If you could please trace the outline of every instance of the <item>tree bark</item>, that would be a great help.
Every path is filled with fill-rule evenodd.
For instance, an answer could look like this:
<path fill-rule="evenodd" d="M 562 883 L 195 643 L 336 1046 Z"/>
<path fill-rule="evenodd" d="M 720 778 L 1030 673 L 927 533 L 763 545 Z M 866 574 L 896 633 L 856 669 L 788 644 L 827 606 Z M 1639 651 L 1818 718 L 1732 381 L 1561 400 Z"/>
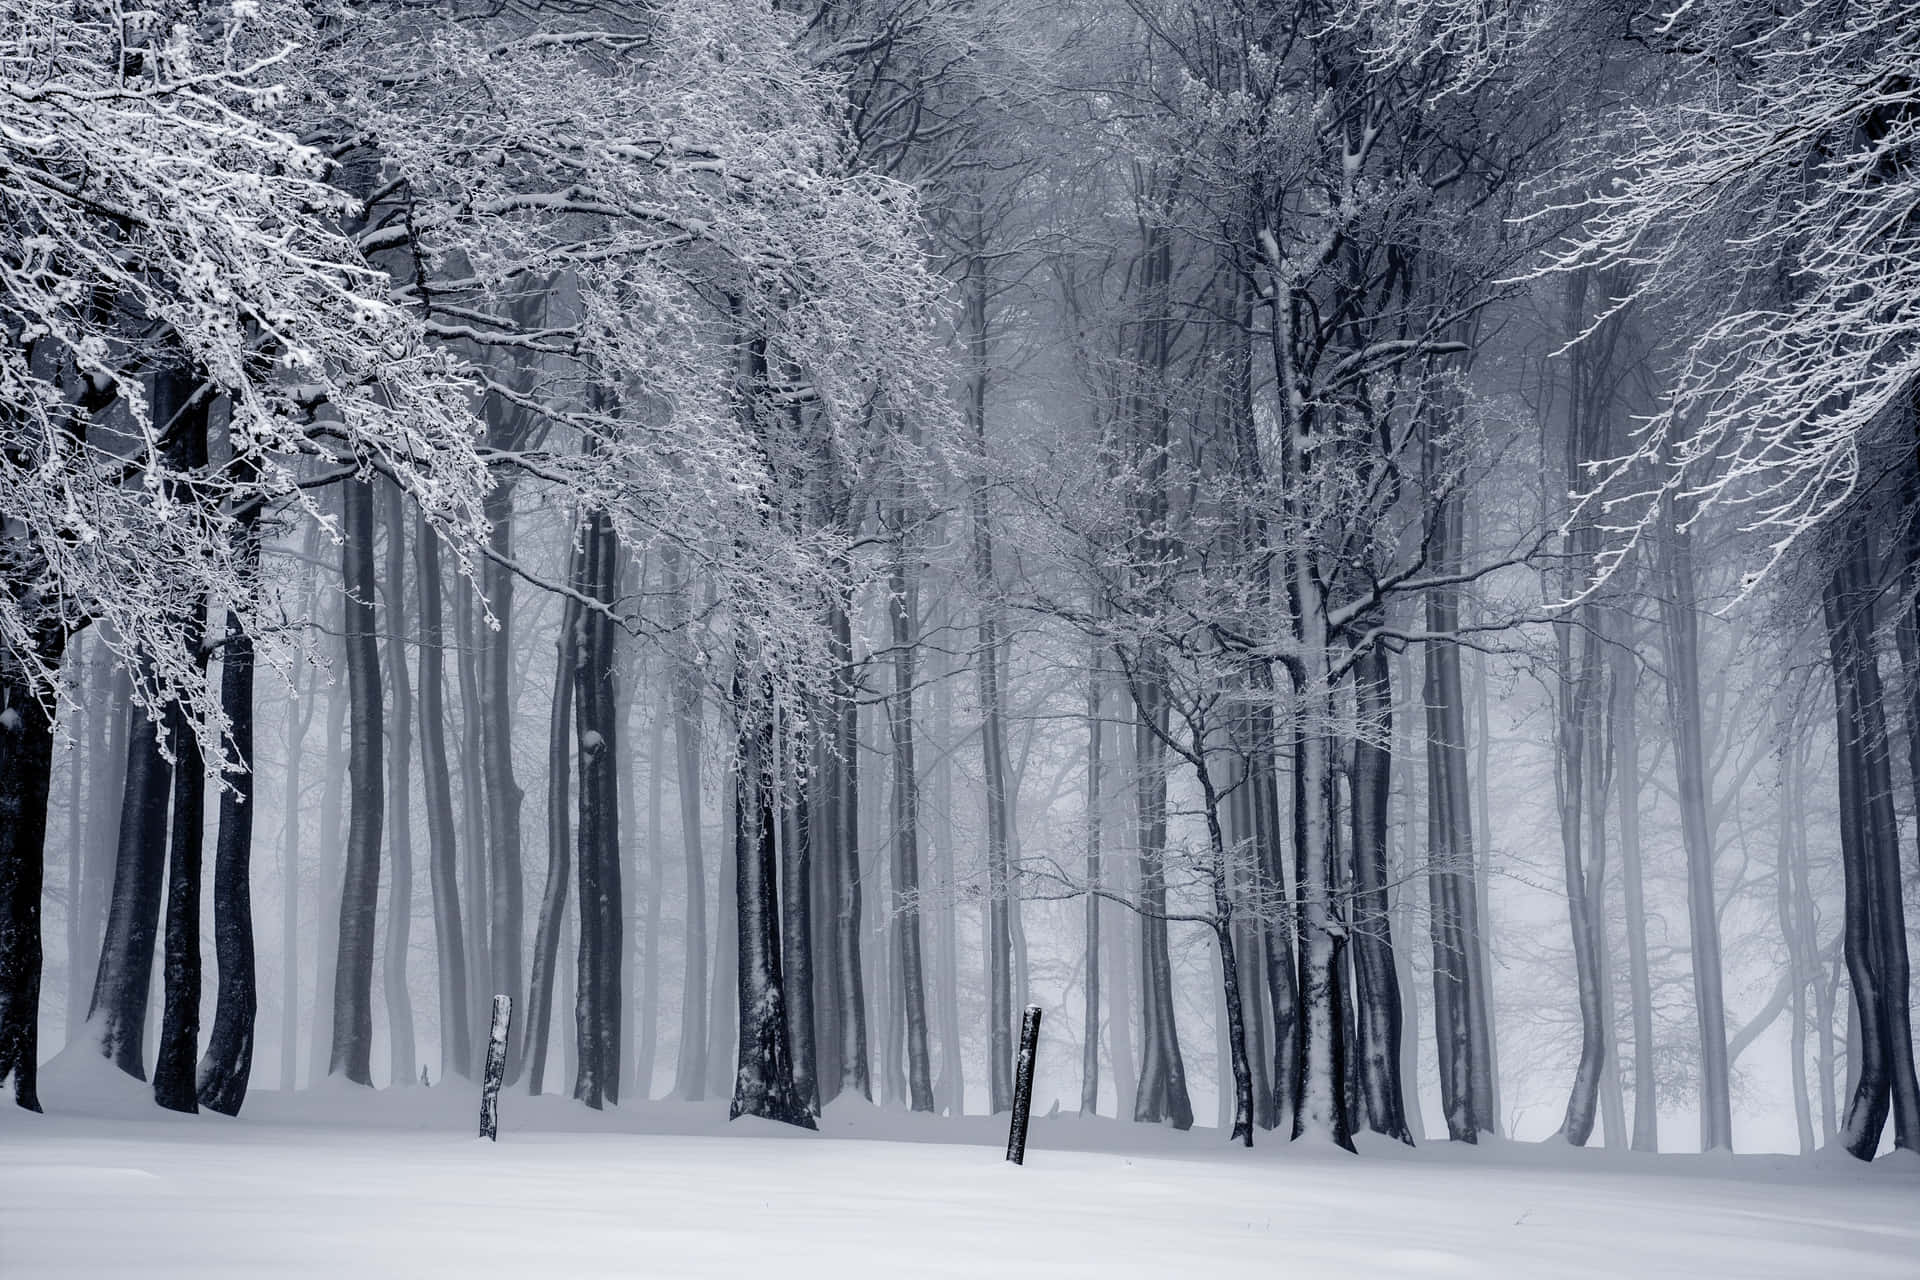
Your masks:
<path fill-rule="evenodd" d="M 782 813 L 781 863 L 783 964 L 795 1087 L 815 1115 L 820 1106 L 814 1013 L 813 913 L 813 816 L 811 802 L 818 779 L 805 768 L 810 753 L 792 740 L 791 732 L 782 732 L 780 744 Z"/>
<path fill-rule="evenodd" d="M 458 882 L 458 852 L 445 733 L 444 632 L 438 535 L 421 517 L 414 533 L 419 624 L 420 750 L 429 846 L 429 875 L 435 926 L 442 1079 L 450 1073 L 471 1079 L 473 1039 L 471 1030 L 466 941 L 464 936 Z"/>
<path fill-rule="evenodd" d="M 582 620 L 579 600 L 566 599 L 556 641 L 556 661 L 549 730 L 547 818 L 547 870 L 535 935 L 524 1033 L 528 1092 L 534 1096 L 542 1093 L 551 1032 L 555 968 L 563 927 L 573 851 L 572 821 L 569 810 L 574 686 Z M 567 582 L 577 585 L 583 577 L 581 566 L 583 525 L 574 525 Z"/>
<path fill-rule="evenodd" d="M 1662 548 L 1665 590 L 1660 593 L 1667 677 L 1666 686 L 1688 878 L 1689 953 L 1691 957 L 1701 1052 L 1702 1105 L 1701 1134 L 1702 1150 L 1732 1149 L 1731 1102 L 1712 830 L 1709 823 L 1705 751 L 1702 743 L 1696 596 L 1691 537 L 1669 511 Z"/>
<path fill-rule="evenodd" d="M 903 512 L 896 515 L 901 527 L 896 531 L 889 586 L 895 689 L 890 708 L 893 755 L 893 885 L 895 898 L 892 925 L 900 961 L 898 968 L 901 1019 L 904 1023 L 908 1092 L 911 1111 L 932 1113 L 934 1109 L 924 982 L 920 904 L 918 836 L 920 808 L 914 733 L 913 694 L 915 683 L 917 595 L 908 570 L 909 541 Z"/>
<path fill-rule="evenodd" d="M 1890 1109 L 1895 1120 L 1895 1146 L 1909 1150 L 1920 1137 L 1920 1086 L 1916 1084 L 1909 1011 L 1909 972 L 1883 690 L 1874 651 L 1872 606 L 1876 591 L 1867 532 L 1853 529 L 1843 545 L 1841 559 L 1826 587 L 1824 603 L 1838 719 L 1842 857 L 1845 885 L 1843 945 L 1859 1032 L 1858 1072 L 1839 1135 L 1847 1151 L 1861 1159 L 1873 1158 Z"/>
<path fill-rule="evenodd" d="M 1163 679 L 1155 666 L 1135 680 L 1136 724 L 1140 927 L 1142 951 L 1142 1065 L 1134 1103 L 1135 1122 L 1169 1123 L 1177 1130 L 1189 1129 L 1194 1121 L 1174 1015 L 1164 859 L 1167 834 L 1167 771 L 1165 737 L 1168 727 L 1168 708 Z"/>
<path fill-rule="evenodd" d="M 1634 1098 L 1631 1147 L 1634 1151 L 1658 1151 L 1657 1083 L 1653 1065 L 1652 993 L 1643 886 L 1640 826 L 1640 772 L 1637 725 L 1637 691 L 1640 669 L 1633 632 L 1628 629 L 1611 649 L 1613 710 L 1610 721 L 1617 777 L 1622 888 L 1627 938 L 1634 1053 Z"/>
<path fill-rule="evenodd" d="M 1103 743 L 1104 648 L 1097 638 L 1092 644 L 1088 671 L 1086 723 L 1087 737 L 1085 821 L 1087 832 L 1083 967 L 1084 991 L 1080 1115 L 1090 1117 L 1098 1114 L 1100 1018 L 1100 918 L 1103 884 L 1102 867 Z"/>
<path fill-rule="evenodd" d="M 664 787 L 667 715 L 656 692 L 652 710 L 648 782 L 645 927 L 644 953 L 641 962 L 644 974 L 634 1071 L 633 1100 L 645 1103 L 652 1097 L 658 1043 L 663 869 L 664 856 L 662 811 Z M 629 763 L 629 797 L 633 796 L 631 767 Z"/>
<path fill-rule="evenodd" d="M 465 896 L 469 909 L 464 921 L 472 1030 L 477 1036 L 490 1025 L 492 994 L 508 994 L 494 990 L 489 938 L 491 920 L 486 832 L 487 812 L 482 766 L 480 688 L 482 653 L 486 640 L 479 602 L 468 577 L 462 574 L 455 581 L 456 632 L 459 638 L 457 672 L 462 720 L 458 762 L 461 782 L 460 812 L 463 822 L 460 847 L 463 852 Z M 486 1050 L 486 1041 L 474 1042 L 472 1059 L 477 1063 Z"/>
<path fill-rule="evenodd" d="M 254 739 L 255 653 L 253 643 L 235 608 L 229 607 L 222 657 L 222 707 L 230 726 L 228 743 L 231 753 L 219 798 L 214 880 L 215 945 L 218 980 L 215 1016 L 207 1048 L 199 1063 L 196 1087 L 200 1104 L 220 1114 L 237 1115 L 245 1099 L 250 1080 L 257 1008 L 255 954 L 250 885 L 256 788 Z M 249 508 L 240 532 L 243 560 L 249 578 L 257 564 L 259 545 L 252 518 L 258 508 Z"/>
<path fill-rule="evenodd" d="M 833 692 L 837 793 L 833 800 L 837 821 L 832 850 L 837 915 L 835 1002 L 840 1033 L 838 1052 L 841 1074 L 835 1094 L 849 1090 L 871 1101 L 865 986 L 861 955 L 862 886 L 860 860 L 858 685 L 852 642 L 850 598 L 842 592 L 830 602 L 830 650 L 835 672 Z"/>
<path fill-rule="evenodd" d="M 280 1091 L 290 1094 L 297 1086 L 300 1036 L 299 856 L 303 808 L 302 771 L 304 744 L 317 702 L 317 691 L 310 686 L 304 699 L 299 692 L 297 667 L 286 711 L 286 766 L 282 806 L 282 871 L 283 895 L 281 924 L 283 977 L 281 995 Z"/>
<path fill-rule="evenodd" d="M 346 662 L 349 690 L 348 831 L 340 910 L 329 1074 L 340 1074 L 353 1083 L 371 1086 L 372 986 L 384 797 L 381 683 L 375 605 L 376 584 L 373 548 L 372 489 L 367 480 L 344 480 L 342 569 L 344 582 Z"/>
<path fill-rule="evenodd" d="M 669 660 L 669 695 L 674 723 L 677 770 L 677 789 L 685 867 L 684 974 L 674 1096 L 687 1101 L 699 1101 L 706 1097 L 708 1034 L 707 1020 L 708 1002 L 706 879 L 703 852 L 700 775 L 700 693 L 686 630 L 690 625 L 688 585 L 678 548 L 669 540 L 663 545 L 662 554 L 674 626 L 682 633 L 681 643 L 688 655 Z"/>
<path fill-rule="evenodd" d="M 738 910 L 738 1064 L 728 1118 L 753 1115 L 811 1129 L 816 1128 L 807 1100 L 798 1093 L 792 1077 L 782 971 L 775 837 L 776 808 L 772 753 L 775 749 L 771 700 L 749 699 L 745 687 L 751 675 L 736 669 L 732 698 L 739 725 L 737 755 L 734 770 L 734 848 Z"/>
<path fill-rule="evenodd" d="M 15 654 L 0 649 L 0 1088 L 9 1089 L 17 1106 L 38 1113 L 37 1081 L 39 1001 L 43 959 L 40 928 L 46 822 L 52 776 L 53 720 L 31 688 L 25 666 Z M 65 630 L 47 626 L 36 637 L 41 648 L 36 657 L 48 667 L 58 666 L 66 643 Z M 134 1010 L 133 1062 L 139 1063 L 137 1035 L 144 1011 Z"/>
<path fill-rule="evenodd" d="M 1406 1121 L 1400 1072 L 1401 1008 L 1388 898 L 1387 842 L 1392 760 L 1392 696 L 1390 659 L 1384 649 L 1374 645 L 1361 655 L 1354 673 L 1355 700 L 1362 731 L 1355 743 L 1350 783 L 1355 894 L 1351 914 L 1353 968 L 1356 980 L 1359 1078 L 1370 1129 L 1412 1146 Z"/>
<path fill-rule="evenodd" d="M 200 948 L 201 889 L 204 835 L 205 764 L 195 717 L 177 701 L 167 709 L 167 730 L 175 758 L 168 863 L 168 880 L 163 951 L 163 1010 L 153 1083 L 155 1101 L 165 1109 L 188 1113 L 198 1113 L 195 1073 L 199 1042 L 202 959 Z M 186 635 L 190 661 L 203 668 L 207 658 L 203 645 L 206 611 L 205 601 L 196 601 L 189 611 Z"/>
<path fill-rule="evenodd" d="M 406 655 L 406 541 L 405 494 L 396 484 L 385 484 L 387 551 L 385 591 L 389 625 L 387 670 L 392 685 L 388 757 L 388 839 L 390 890 L 384 946 L 383 985 L 389 1025 L 390 1083 L 399 1086 L 413 1085 L 417 1077 L 414 1019 L 407 974 L 411 924 L 413 871 L 410 778 L 413 705 Z"/>
<path fill-rule="evenodd" d="M 160 751 L 159 724 L 151 714 L 134 710 L 130 729 L 113 880 L 106 929 L 88 1019 L 102 1054 L 130 1076 L 145 1081 L 144 1033 L 165 871 L 167 823 L 172 767 Z M 30 763 L 27 785 L 38 786 L 30 772 L 38 741 L 26 738 L 21 759 Z M 44 802 L 37 818 L 44 825 Z"/>
<path fill-rule="evenodd" d="M 618 1101 L 621 1075 L 621 1025 L 624 1002 L 622 908 L 619 829 L 617 693 L 614 666 L 614 625 L 609 613 L 617 594 L 620 575 L 620 547 L 609 517 L 603 510 L 587 514 L 580 590 L 604 607 L 582 610 L 574 687 L 580 765 L 578 854 L 581 933 L 577 1010 L 580 1058 L 573 1096 L 594 1110 Z"/>

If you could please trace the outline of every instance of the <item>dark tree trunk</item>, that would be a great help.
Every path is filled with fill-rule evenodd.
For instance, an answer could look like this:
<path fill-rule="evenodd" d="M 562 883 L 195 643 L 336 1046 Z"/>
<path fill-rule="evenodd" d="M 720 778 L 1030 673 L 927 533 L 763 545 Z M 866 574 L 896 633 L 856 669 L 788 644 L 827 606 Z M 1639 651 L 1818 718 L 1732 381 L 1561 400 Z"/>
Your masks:
<path fill-rule="evenodd" d="M 1295 881 L 1300 896 L 1302 921 L 1297 945 L 1301 1011 L 1299 1030 L 1300 1055 L 1294 1111 L 1293 1139 L 1314 1138 L 1351 1151 L 1351 1116 L 1345 1093 L 1348 1076 L 1347 1051 L 1343 1014 L 1346 1003 L 1345 944 L 1333 912 L 1338 835 L 1335 794 L 1333 743 L 1319 727 L 1296 733 L 1294 811 Z M 1309 713 L 1310 726 L 1331 725 L 1330 694 L 1322 694 Z M 1324 652 L 1325 636 L 1309 639 L 1309 652 Z M 1317 621 L 1318 611 L 1302 609 L 1300 617 Z"/>
<path fill-rule="evenodd" d="M 830 604 L 830 643 L 835 673 L 833 693 L 837 792 L 833 801 L 837 821 L 832 840 L 833 879 L 837 887 L 835 1002 L 840 1032 L 838 1055 L 842 1072 L 834 1094 L 850 1090 L 866 1100 L 872 1097 L 868 1043 L 865 985 L 861 957 L 862 884 L 860 865 L 858 687 L 851 633 L 851 602 L 845 593 L 838 593 Z"/>
<path fill-rule="evenodd" d="M 456 834 L 446 742 L 444 661 L 445 641 L 438 536 L 422 517 L 417 524 L 415 538 L 420 629 L 419 668 L 420 750 L 429 846 L 429 876 L 435 926 L 441 1046 L 441 1075 L 472 1076 L 472 1040 L 466 945 L 458 886 Z"/>
<path fill-rule="evenodd" d="M 813 816 L 810 804 L 817 778 L 803 770 L 807 754 L 784 736 L 781 744 L 783 777 L 782 838 L 782 947 L 795 1087 L 815 1115 L 820 1107 L 813 992 Z"/>
<path fill-rule="evenodd" d="M 1350 917 L 1353 965 L 1356 980 L 1359 1083 L 1370 1129 L 1412 1145 L 1406 1121 L 1400 1072 L 1401 1006 L 1390 924 L 1387 839 L 1392 765 L 1392 699 L 1390 659 L 1384 649 L 1374 645 L 1360 656 L 1354 675 L 1356 705 L 1363 728 L 1355 747 L 1350 782 L 1354 877 L 1354 894 Z"/>
<path fill-rule="evenodd" d="M 144 1035 L 155 943 L 165 876 L 167 821 L 172 767 L 160 752 L 159 725 L 151 714 L 134 709 L 130 729 L 112 890 L 89 1018 L 103 1055 L 135 1079 L 146 1080 Z M 39 819 L 44 824 L 44 804 Z"/>
<path fill-rule="evenodd" d="M 1493 1040 L 1486 993 L 1469 770 L 1467 763 L 1464 695 L 1458 646 L 1434 640 L 1424 645 L 1428 778 L 1429 889 L 1432 917 L 1434 1006 L 1442 1103 L 1451 1141 L 1476 1142 L 1480 1133 L 1497 1131 L 1492 1108 L 1491 1056 Z M 1430 517 L 1436 526 L 1434 571 L 1456 572 L 1464 557 L 1464 525 L 1458 497 L 1448 497 Z M 1460 592 L 1447 585 L 1425 592 L 1426 629 L 1436 637 L 1456 634 L 1460 625 Z M 1429 488 L 1437 491 L 1448 468 L 1449 445 L 1435 422 L 1423 446 L 1422 466 Z"/>
<path fill-rule="evenodd" d="M 348 828 L 340 906 L 329 1074 L 342 1075 L 354 1083 L 371 1086 L 372 982 L 376 941 L 380 851 L 385 802 L 383 768 L 383 716 L 375 598 L 372 493 L 370 482 L 351 478 L 343 482 L 343 532 L 342 565 L 345 599 L 345 641 L 349 707 Z"/>
<path fill-rule="evenodd" d="M 581 604 L 571 597 L 564 604 L 556 644 L 555 680 L 550 711 L 548 758 L 547 835 L 547 870 L 533 946 L 531 977 L 524 1022 L 525 1056 L 529 1094 L 542 1093 L 551 1034 L 555 971 L 564 922 L 573 854 L 570 784 L 573 739 L 572 716 L 575 676 L 581 629 Z M 583 525 L 575 525 L 568 581 L 577 587 L 582 579 Z"/>
<path fill-rule="evenodd" d="M 42 962 L 40 922 L 46 824 L 52 773 L 53 723 L 45 704 L 36 696 L 23 663 L 11 652 L 0 651 L 0 1088 L 9 1088 L 18 1107 L 38 1112 L 37 1084 L 39 1003 Z M 38 661 L 49 669 L 58 667 L 66 641 L 65 630 L 46 628 L 39 633 Z M 138 1064 L 138 1029 L 144 1011 L 134 1011 L 134 1062 Z"/>
<path fill-rule="evenodd" d="M 215 944 L 218 984 L 214 1024 L 198 1069 L 197 1092 L 200 1104 L 223 1115 L 237 1115 L 245 1099 L 252 1065 L 257 998 L 250 882 L 256 788 L 254 742 L 254 644 L 235 609 L 229 608 L 222 656 L 222 707 L 230 726 L 228 745 L 232 754 L 220 794 L 214 877 Z M 246 571 L 250 577 L 260 552 L 250 508 L 240 534 Z"/>
<path fill-rule="evenodd" d="M 204 760 L 196 718 L 178 701 L 168 709 L 168 733 L 175 755 L 164 942 L 162 1023 L 153 1081 L 155 1100 L 162 1108 L 194 1114 L 198 1109 L 195 1074 L 199 1039 L 202 962 L 200 947 L 201 890 L 204 832 Z M 194 664 L 204 667 L 206 659 L 202 646 L 206 607 L 197 601 L 190 611 L 187 638 Z"/>
<path fill-rule="evenodd" d="M 1826 588 L 1824 602 L 1838 721 L 1841 843 L 1845 888 L 1842 938 L 1860 1044 L 1857 1076 L 1839 1136 L 1846 1149 L 1861 1160 L 1873 1158 L 1890 1109 L 1895 1120 L 1895 1146 L 1911 1150 L 1920 1136 L 1920 1085 L 1916 1084 L 1909 1011 L 1909 971 L 1883 689 L 1874 650 L 1873 602 L 1877 593 L 1867 532 L 1855 529 L 1847 535 L 1842 558 Z"/>
<path fill-rule="evenodd" d="M 1191 1127 L 1193 1119 L 1174 1013 L 1164 860 L 1167 835 L 1167 771 L 1165 739 L 1168 728 L 1168 704 L 1158 668 L 1143 673 L 1134 683 L 1137 710 L 1136 745 L 1139 814 L 1140 920 L 1143 954 L 1143 1060 L 1134 1105 L 1134 1120 L 1149 1123 L 1167 1122 L 1180 1131 Z"/>
<path fill-rule="evenodd" d="M 1211 855 L 1209 867 L 1213 910 L 1211 924 L 1219 954 L 1228 1060 L 1232 1083 L 1231 1140 L 1251 1147 L 1254 1122 L 1253 1077 L 1249 1060 L 1239 957 L 1234 943 L 1234 904 L 1231 893 L 1228 848 L 1221 819 L 1222 800 L 1206 762 L 1204 733 L 1197 731 L 1189 761 L 1193 763 L 1202 794 Z"/>
<path fill-rule="evenodd" d="M 1300 1082 L 1300 998 L 1293 943 L 1298 916 L 1296 899 L 1287 894 L 1282 850 L 1277 766 L 1268 744 L 1274 741 L 1272 717 L 1263 710 L 1255 715 L 1256 748 L 1251 759 L 1251 804 L 1255 824 L 1256 864 L 1262 895 L 1275 905 L 1262 919 L 1267 967 L 1265 975 L 1272 1012 L 1272 1089 L 1274 1101 L 1274 1128 L 1291 1132 Z"/>
<path fill-rule="evenodd" d="M 314 992 L 308 1074 L 309 1085 L 316 1085 L 327 1076 L 333 1040 L 333 1013 L 337 983 L 341 909 L 347 778 L 347 715 L 350 699 L 339 686 L 336 666 L 333 687 L 328 690 L 322 789 L 319 822 L 319 855 L 315 892 Z M 341 609 L 338 633 L 343 641 L 347 625 L 347 606 L 344 590 L 338 594 Z M 344 646 L 341 651 L 342 666 L 345 660 Z"/>
<path fill-rule="evenodd" d="M 746 694 L 747 672 L 735 671 L 732 700 L 739 725 L 733 780 L 734 794 L 733 834 L 738 920 L 738 1063 L 728 1117 L 753 1115 L 811 1129 L 816 1127 L 807 1100 L 797 1091 L 792 1076 L 782 971 L 775 828 L 774 739 L 771 700 L 750 699 Z"/>
<path fill-rule="evenodd" d="M 607 514 L 593 511 L 586 519 L 581 576 L 575 587 L 604 607 L 581 609 L 574 681 L 580 777 L 578 846 L 580 939 L 576 1016 L 580 1054 L 573 1096 L 595 1110 L 618 1101 L 621 1072 L 624 943 L 623 938 L 618 796 L 618 702 L 614 668 L 614 624 L 608 612 L 617 594 L 620 572 L 620 547 Z"/>

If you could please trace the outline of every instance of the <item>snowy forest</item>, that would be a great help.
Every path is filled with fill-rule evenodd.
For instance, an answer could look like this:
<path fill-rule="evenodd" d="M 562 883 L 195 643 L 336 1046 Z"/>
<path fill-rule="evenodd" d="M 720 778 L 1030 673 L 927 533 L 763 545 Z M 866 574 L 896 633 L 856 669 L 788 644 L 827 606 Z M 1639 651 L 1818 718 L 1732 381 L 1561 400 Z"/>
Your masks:
<path fill-rule="evenodd" d="M 1042 1012 L 1032 1088 L 1035 1151 L 1193 1153 L 1214 1197 L 1296 1176 L 1354 1179 L 1321 1218 L 1399 1168 L 1467 1201 L 1592 1168 L 1764 1170 L 1782 1207 L 1822 1194 L 1877 1222 L 1920 1189 L 1909 945 L 1920 900 L 1920 3 L 1895 0 L 0 0 L 0 1085 L 0 1191 L 91 1141 L 288 1145 L 434 1125 L 469 1142 L 491 1035 L 500 1031 L 499 1158 L 529 1129 L 602 1137 L 595 1161 L 687 1134 L 749 1167 L 785 1127 L 965 1147 L 1006 1132 L 1024 1009 Z M 80 1234 L 112 1216 L 78 1183 L 34 1190 Z M 0 1246 L 57 1274 L 61 1247 L 0 1212 Z"/>

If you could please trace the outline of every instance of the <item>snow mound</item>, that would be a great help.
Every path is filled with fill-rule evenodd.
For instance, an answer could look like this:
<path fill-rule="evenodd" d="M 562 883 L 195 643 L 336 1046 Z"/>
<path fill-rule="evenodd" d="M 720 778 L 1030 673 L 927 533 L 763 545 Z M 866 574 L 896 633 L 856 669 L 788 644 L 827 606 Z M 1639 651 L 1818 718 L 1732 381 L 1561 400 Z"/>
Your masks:
<path fill-rule="evenodd" d="M 174 1119 L 186 1121 L 194 1118 L 162 1109 L 155 1104 L 151 1084 L 128 1075 L 102 1056 L 89 1037 L 79 1036 L 39 1068 L 38 1095 L 43 1111 L 51 1115 L 78 1115 L 147 1121 Z"/>

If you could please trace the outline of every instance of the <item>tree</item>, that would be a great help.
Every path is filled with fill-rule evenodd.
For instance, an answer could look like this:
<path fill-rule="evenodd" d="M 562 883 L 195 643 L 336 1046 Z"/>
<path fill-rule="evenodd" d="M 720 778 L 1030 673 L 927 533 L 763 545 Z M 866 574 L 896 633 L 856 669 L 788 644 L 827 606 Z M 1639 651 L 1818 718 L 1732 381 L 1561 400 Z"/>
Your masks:
<path fill-rule="evenodd" d="M 21 719 L 16 807 L 43 812 L 45 743 L 58 664 L 73 633 L 90 624 L 135 675 L 135 695 L 152 717 L 177 704 L 216 744 L 229 728 L 207 683 L 191 611 L 166 602 L 249 600 L 252 587 L 235 521 L 258 501 L 294 495 L 294 459 L 379 458 L 448 533 L 471 531 L 484 478 L 468 442 L 471 416 L 454 389 L 454 366 L 425 349 L 417 322 L 392 305 L 381 275 L 367 267 L 337 227 L 354 202 L 322 180 L 325 158 L 269 127 L 264 117 L 283 92 L 273 84 L 306 20 L 295 6 L 256 6 L 167 29 L 25 1 L 9 9 L 0 56 L 9 66 L 6 208 L 9 244 L 0 292 L 9 338 L 0 357 L 7 410 L 0 424 L 0 509 L 7 511 L 0 635 L 9 654 L 3 700 Z M 102 1050 L 139 1074 L 137 1026 L 153 925 L 150 859 L 129 845 L 131 879 L 113 891 L 121 914 L 104 949 L 94 1005 Z M 9 1055 L 0 1072 L 30 1104 L 40 945 L 24 931 L 37 907 L 10 901 L 0 914 Z M 224 401 L 237 464 L 212 473 L 181 443 L 217 396 Z M 140 369 L 180 370 L 193 383 L 165 414 L 139 384 Z M 40 847 L 29 822 L 5 879 L 38 896 Z M 151 821 L 164 803 L 164 776 L 143 767 L 132 817 Z"/>

